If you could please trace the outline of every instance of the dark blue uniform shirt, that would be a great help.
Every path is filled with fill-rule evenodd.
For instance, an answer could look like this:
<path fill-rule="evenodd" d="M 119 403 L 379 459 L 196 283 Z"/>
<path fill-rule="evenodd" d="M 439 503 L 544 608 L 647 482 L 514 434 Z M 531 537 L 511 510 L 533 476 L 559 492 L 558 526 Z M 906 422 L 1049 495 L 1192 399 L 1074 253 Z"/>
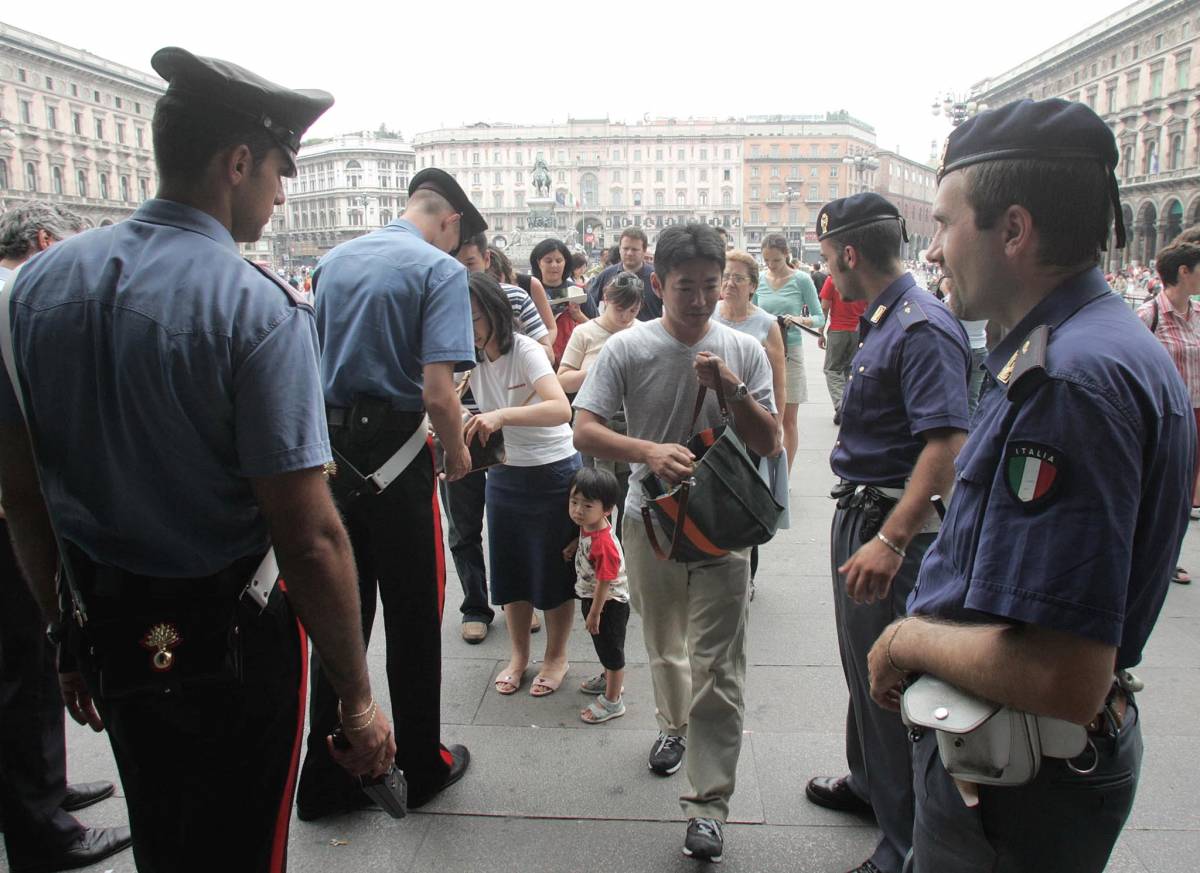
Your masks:
<path fill-rule="evenodd" d="M 456 260 L 425 241 L 414 224 L 398 218 L 380 230 L 339 245 L 321 259 L 314 273 L 317 324 L 321 342 L 321 371 L 327 405 L 348 408 L 356 394 L 364 394 L 390 401 L 398 411 L 422 411 L 423 365 L 449 361 L 458 370 L 471 369 L 475 363 L 474 335 L 466 269 Z"/>
<path fill-rule="evenodd" d="M 1169 356 L 1119 296 L 1111 294 L 1099 269 L 1092 269 L 1067 281 L 1033 309 L 986 359 L 990 377 L 966 443 L 956 461 L 957 483 L 945 523 L 924 562 L 908 611 L 972 622 L 1007 620 L 1073 633 L 1118 647 L 1117 668 L 1135 666 L 1164 600 L 1188 518 L 1196 443 L 1195 425 L 1189 395 Z M 1044 365 L 1035 359 L 1044 348 Z"/>
<path fill-rule="evenodd" d="M 855 484 L 900 485 L 909 477 L 925 444 L 920 434 L 938 428 L 968 429 L 967 388 L 971 361 L 968 340 L 959 322 L 942 303 L 919 286 L 907 272 L 882 292 L 860 320 L 860 348 L 854 358 L 842 402 L 842 425 L 830 459 L 834 474 Z"/>
<path fill-rule="evenodd" d="M 230 232 L 209 214 L 173 201 L 152 198 L 123 223 L 90 231 L 54 245 L 25 264 L 16 276 L 10 308 L 16 364 L 25 391 L 44 497 L 58 532 L 97 561 L 141 574 L 179 578 L 207 576 L 267 547 L 269 535 L 248 479 L 322 466 L 331 457 L 318 373 L 318 345 L 312 309 L 241 257 Z M 0 377 L 0 424 L 21 424 L 21 415 L 5 371 Z"/>

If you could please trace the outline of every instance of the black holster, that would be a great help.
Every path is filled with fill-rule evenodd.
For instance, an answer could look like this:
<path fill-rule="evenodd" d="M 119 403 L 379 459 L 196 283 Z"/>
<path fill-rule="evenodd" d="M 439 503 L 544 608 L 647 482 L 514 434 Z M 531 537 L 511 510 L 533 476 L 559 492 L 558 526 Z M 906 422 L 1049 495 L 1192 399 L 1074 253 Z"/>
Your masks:
<path fill-rule="evenodd" d="M 887 496 L 873 486 L 859 486 L 853 483 L 842 482 L 831 491 L 831 497 L 837 500 L 837 508 L 842 509 L 855 508 L 859 510 L 862 516 L 862 521 L 859 531 L 860 542 L 864 544 L 874 538 L 881 528 L 883 523 L 898 501 Z"/>

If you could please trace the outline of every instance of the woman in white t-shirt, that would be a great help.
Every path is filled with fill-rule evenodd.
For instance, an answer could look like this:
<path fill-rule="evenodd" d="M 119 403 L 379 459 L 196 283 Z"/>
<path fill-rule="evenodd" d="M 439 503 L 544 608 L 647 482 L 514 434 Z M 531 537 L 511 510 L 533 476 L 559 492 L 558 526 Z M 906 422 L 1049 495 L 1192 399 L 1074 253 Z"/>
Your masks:
<path fill-rule="evenodd" d="M 576 327 L 562 355 L 558 370 L 558 379 L 567 394 L 575 394 L 582 385 L 589 368 L 594 362 L 605 342 L 613 335 L 634 325 L 643 299 L 643 283 L 639 276 L 632 272 L 622 271 L 603 289 L 604 308 L 599 317 Z"/>
<path fill-rule="evenodd" d="M 485 441 L 502 427 L 507 461 L 489 469 L 485 494 L 493 604 L 503 605 L 511 643 L 511 661 L 494 682 L 497 691 L 508 696 L 520 689 L 530 658 L 530 632 L 533 608 L 543 610 L 548 640 L 542 666 L 530 689 L 531 696 L 546 696 L 557 690 L 568 670 L 566 646 L 573 620 L 574 565 L 563 558 L 563 550 L 578 533 L 568 513 L 570 483 L 581 462 L 572 442 L 571 408 L 540 344 L 514 331 L 512 309 L 505 293 L 491 276 L 478 272 L 469 277 L 474 334 L 479 360 L 471 385 L 480 413 L 469 420 L 465 438 Z"/>

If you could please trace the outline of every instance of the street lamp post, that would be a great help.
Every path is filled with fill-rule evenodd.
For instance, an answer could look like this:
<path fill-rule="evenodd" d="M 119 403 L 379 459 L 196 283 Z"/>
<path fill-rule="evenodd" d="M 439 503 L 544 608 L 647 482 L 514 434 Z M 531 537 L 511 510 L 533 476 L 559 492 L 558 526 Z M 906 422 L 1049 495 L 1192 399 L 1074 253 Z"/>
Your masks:
<path fill-rule="evenodd" d="M 789 186 L 783 193 L 785 201 L 784 231 L 790 247 L 792 246 L 791 225 L 791 205 L 794 200 L 800 197 L 800 192 Z M 802 245 L 799 251 L 802 257 Z"/>
<path fill-rule="evenodd" d="M 956 128 L 979 112 L 987 109 L 986 105 L 971 99 L 968 95 L 948 91 L 943 95 L 936 96 L 931 107 L 931 114 L 936 117 L 944 114 L 952 127 Z"/>
<path fill-rule="evenodd" d="M 857 155 L 849 155 L 843 158 L 843 164 L 853 168 L 859 194 L 868 189 L 864 181 L 864 177 L 869 173 L 878 169 L 881 163 L 872 154 L 859 154 Z"/>

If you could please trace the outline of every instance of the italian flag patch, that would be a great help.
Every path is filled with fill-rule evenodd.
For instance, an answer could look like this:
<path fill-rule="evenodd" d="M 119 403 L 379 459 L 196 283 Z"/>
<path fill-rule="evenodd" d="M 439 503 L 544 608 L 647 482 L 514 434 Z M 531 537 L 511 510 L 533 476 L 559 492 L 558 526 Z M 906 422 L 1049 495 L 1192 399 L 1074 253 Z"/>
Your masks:
<path fill-rule="evenodd" d="M 1047 445 L 1029 442 L 1014 442 L 1007 445 L 1005 455 L 1005 480 L 1011 495 L 1023 506 L 1031 508 L 1046 502 L 1054 496 L 1062 480 L 1063 468 L 1061 453 Z"/>

